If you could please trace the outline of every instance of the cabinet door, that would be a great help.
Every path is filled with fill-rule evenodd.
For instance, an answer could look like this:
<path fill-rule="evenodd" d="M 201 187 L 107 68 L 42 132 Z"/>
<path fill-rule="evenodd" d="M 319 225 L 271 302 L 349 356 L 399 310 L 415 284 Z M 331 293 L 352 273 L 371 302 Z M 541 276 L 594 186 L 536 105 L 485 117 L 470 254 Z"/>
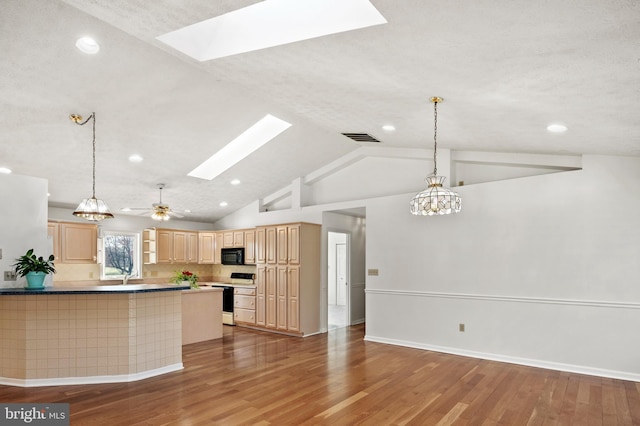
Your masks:
<path fill-rule="evenodd" d="M 261 263 L 266 263 L 266 228 L 257 228 L 255 232 L 255 247 L 256 263 L 260 264 Z"/>
<path fill-rule="evenodd" d="M 97 226 L 93 225 L 69 223 L 60 223 L 60 232 L 62 259 L 62 263 L 97 263 Z"/>
<path fill-rule="evenodd" d="M 276 287 L 277 280 L 276 275 L 276 266 L 267 266 L 266 271 L 266 327 L 276 328 L 276 314 L 277 310 Z"/>
<path fill-rule="evenodd" d="M 172 263 L 173 253 L 173 232 L 168 230 L 161 229 L 157 229 L 156 234 L 157 261 L 157 263 Z"/>
<path fill-rule="evenodd" d="M 48 225 L 48 236 L 51 237 L 53 245 L 52 248 L 53 252 L 52 253 L 54 256 L 55 262 L 60 262 L 60 251 L 59 247 L 60 243 L 59 232 L 59 223 L 49 222 Z"/>
<path fill-rule="evenodd" d="M 245 231 L 244 234 L 245 259 L 245 264 L 256 264 L 255 242 L 255 238 L 256 234 L 254 230 L 250 231 Z"/>
<path fill-rule="evenodd" d="M 274 227 L 266 228 L 266 263 L 271 264 L 277 264 L 277 250 L 276 245 L 277 247 L 276 228 Z"/>
<path fill-rule="evenodd" d="M 276 228 L 277 238 L 276 250 L 277 252 L 277 263 L 280 265 L 286 265 L 288 262 L 288 250 L 287 245 L 288 239 L 287 226 L 280 226 Z"/>
<path fill-rule="evenodd" d="M 216 240 L 214 250 L 214 264 L 221 264 L 221 249 L 223 248 L 224 244 L 224 234 L 220 232 L 216 234 Z"/>
<path fill-rule="evenodd" d="M 300 235 L 301 229 L 300 225 L 292 225 L 287 227 L 287 236 L 288 258 L 288 264 L 300 265 Z"/>
<path fill-rule="evenodd" d="M 187 263 L 198 263 L 198 234 L 194 232 L 186 232 L 186 243 Z"/>
<path fill-rule="evenodd" d="M 199 246 L 198 263 L 203 264 L 214 264 L 215 238 L 215 233 L 211 232 L 202 232 L 198 234 Z"/>
<path fill-rule="evenodd" d="M 223 235 L 224 240 L 223 241 L 223 248 L 233 248 L 234 244 L 234 235 L 233 231 L 228 231 L 230 232 L 224 232 Z"/>
<path fill-rule="evenodd" d="M 299 267 L 287 267 L 287 310 L 288 330 L 291 331 L 300 332 L 300 302 L 299 298 L 300 286 L 300 271 Z"/>
<path fill-rule="evenodd" d="M 187 233 L 180 231 L 173 231 L 173 254 L 172 263 L 187 263 Z"/>
<path fill-rule="evenodd" d="M 277 297 L 276 320 L 277 328 L 285 330 L 287 329 L 287 288 L 288 274 L 287 267 L 277 267 L 277 292 L 276 297 Z"/>
<path fill-rule="evenodd" d="M 266 266 L 260 266 L 257 268 L 256 285 L 256 324 L 259 325 L 266 326 L 266 319 L 265 315 L 266 305 Z"/>
<path fill-rule="evenodd" d="M 233 234 L 233 247 L 238 247 L 240 248 L 245 246 L 244 236 L 245 235 L 244 231 L 234 231 Z"/>

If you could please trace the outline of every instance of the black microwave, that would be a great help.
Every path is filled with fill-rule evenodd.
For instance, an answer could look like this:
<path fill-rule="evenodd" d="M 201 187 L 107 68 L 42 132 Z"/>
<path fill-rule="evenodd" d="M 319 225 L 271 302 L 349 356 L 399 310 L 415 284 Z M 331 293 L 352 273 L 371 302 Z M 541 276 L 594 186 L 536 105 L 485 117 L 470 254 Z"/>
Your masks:
<path fill-rule="evenodd" d="M 224 265 L 244 265 L 244 248 L 221 248 L 221 263 Z"/>

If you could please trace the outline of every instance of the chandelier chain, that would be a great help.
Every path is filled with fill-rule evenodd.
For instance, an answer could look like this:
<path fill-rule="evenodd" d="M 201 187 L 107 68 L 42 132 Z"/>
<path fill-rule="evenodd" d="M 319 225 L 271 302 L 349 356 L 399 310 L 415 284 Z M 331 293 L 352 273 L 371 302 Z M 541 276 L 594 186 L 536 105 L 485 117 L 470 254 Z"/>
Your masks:
<path fill-rule="evenodd" d="M 95 180 L 96 158 L 96 130 L 95 132 L 96 123 L 95 112 L 91 112 L 93 113 L 85 120 L 81 123 L 76 121 L 76 124 L 81 125 L 85 125 L 89 120 L 93 119 L 92 126 L 92 150 L 93 154 L 92 161 L 92 195 L 95 199 Z"/>
<path fill-rule="evenodd" d="M 437 177 L 437 109 L 438 101 L 435 101 L 434 104 L 434 170 L 433 175 Z"/>

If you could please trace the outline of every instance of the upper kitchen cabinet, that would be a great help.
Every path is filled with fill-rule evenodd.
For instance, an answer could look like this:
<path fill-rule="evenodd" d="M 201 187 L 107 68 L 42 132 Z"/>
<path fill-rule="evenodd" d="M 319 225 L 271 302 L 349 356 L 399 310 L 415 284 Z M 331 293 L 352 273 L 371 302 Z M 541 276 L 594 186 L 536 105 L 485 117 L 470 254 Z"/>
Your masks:
<path fill-rule="evenodd" d="M 198 233 L 199 244 L 198 245 L 199 249 L 198 253 L 198 263 L 203 264 L 221 264 L 221 249 L 225 247 L 224 242 L 225 234 L 230 234 L 227 232 L 202 231 Z M 233 233 L 231 233 L 231 242 L 233 239 Z"/>
<path fill-rule="evenodd" d="M 245 264 L 256 264 L 256 230 L 245 230 L 244 233 L 245 262 Z"/>
<path fill-rule="evenodd" d="M 245 247 L 245 230 L 230 230 L 228 231 L 224 231 L 223 236 L 223 248 L 240 248 Z"/>
<path fill-rule="evenodd" d="M 183 264 L 198 263 L 198 233 L 193 231 L 188 231 L 167 229 L 155 228 L 155 256 L 149 256 L 150 260 L 155 258 L 156 263 Z M 152 230 L 144 230 L 146 232 Z M 151 261 L 147 263 L 155 263 Z"/>
<path fill-rule="evenodd" d="M 71 222 L 48 222 L 48 233 L 53 239 L 53 252 L 56 262 L 62 263 L 93 264 L 97 263 L 98 230 L 97 225 Z"/>
<path fill-rule="evenodd" d="M 198 232 L 199 248 L 198 263 L 203 264 L 215 264 L 216 237 L 216 232 Z"/>

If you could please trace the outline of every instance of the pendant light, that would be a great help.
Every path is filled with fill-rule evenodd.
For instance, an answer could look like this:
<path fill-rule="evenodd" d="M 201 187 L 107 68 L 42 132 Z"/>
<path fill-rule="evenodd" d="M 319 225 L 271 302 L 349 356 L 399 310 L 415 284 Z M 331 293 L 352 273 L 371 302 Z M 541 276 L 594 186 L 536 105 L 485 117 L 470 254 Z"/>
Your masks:
<path fill-rule="evenodd" d="M 443 215 L 453 213 L 457 213 L 461 211 L 461 197 L 455 192 L 443 186 L 445 176 L 437 176 L 437 105 L 444 100 L 439 97 L 432 97 L 431 101 L 434 105 L 434 166 L 433 175 L 428 176 L 425 180 L 428 186 L 425 190 L 418 193 L 414 196 L 410 203 L 410 212 L 414 215 L 426 216 Z"/>
<path fill-rule="evenodd" d="M 92 119 L 93 129 L 92 149 L 93 155 L 93 163 L 92 161 L 93 171 L 92 179 L 93 185 L 93 190 L 92 197 L 85 199 L 81 202 L 73 213 L 73 215 L 83 218 L 89 221 L 95 222 L 114 217 L 105 202 L 95 197 L 95 179 L 96 137 L 95 124 L 96 120 L 94 111 L 92 114 L 87 119 L 83 121 L 82 116 L 75 114 L 70 115 L 71 120 L 78 125 L 85 125 L 88 121 Z"/>

